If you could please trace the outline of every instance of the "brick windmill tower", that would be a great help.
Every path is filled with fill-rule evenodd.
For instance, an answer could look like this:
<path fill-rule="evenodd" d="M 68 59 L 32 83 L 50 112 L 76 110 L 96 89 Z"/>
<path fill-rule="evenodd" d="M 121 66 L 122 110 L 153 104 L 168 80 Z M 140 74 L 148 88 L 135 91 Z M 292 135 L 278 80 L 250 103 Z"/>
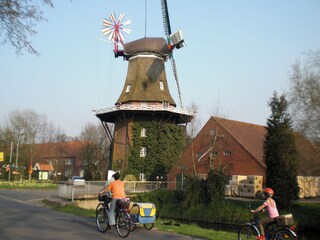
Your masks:
<path fill-rule="evenodd" d="M 114 51 L 115 57 L 121 56 L 128 61 L 128 67 L 126 79 L 123 89 L 114 107 L 94 111 L 96 115 L 101 121 L 112 144 L 111 159 L 113 170 L 121 170 L 121 172 L 132 174 L 136 176 L 140 174 L 146 175 L 147 179 L 154 179 L 162 175 L 166 175 L 172 162 L 176 156 L 166 156 L 166 152 L 163 148 L 166 146 L 165 139 L 172 142 L 168 142 L 169 146 L 174 144 L 181 146 L 180 140 L 173 140 L 171 135 L 175 132 L 174 128 L 180 129 L 180 137 L 184 137 L 186 124 L 191 121 L 193 114 L 187 111 L 182 110 L 182 105 L 181 96 L 177 72 L 175 62 L 172 53 L 173 49 L 182 47 L 184 43 L 181 32 L 179 31 L 171 36 L 171 32 L 166 0 L 162 0 L 161 2 L 167 40 L 160 37 L 151 38 L 147 37 L 130 42 L 124 44 L 122 30 L 125 34 L 131 32 L 124 26 L 130 23 L 129 21 L 121 22 L 125 14 L 121 14 L 117 20 L 113 13 L 109 19 L 105 19 L 104 24 L 106 28 L 102 30 L 109 38 L 114 41 Z M 165 62 L 170 59 L 177 85 L 180 103 L 180 108 L 177 108 L 176 104 L 169 91 L 165 68 Z M 171 161 L 165 163 L 161 162 L 161 157 L 163 154 Z M 113 134 L 109 128 L 110 124 L 114 124 Z M 118 49 L 119 42 L 123 50 Z M 163 152 L 158 151 L 161 147 Z"/>

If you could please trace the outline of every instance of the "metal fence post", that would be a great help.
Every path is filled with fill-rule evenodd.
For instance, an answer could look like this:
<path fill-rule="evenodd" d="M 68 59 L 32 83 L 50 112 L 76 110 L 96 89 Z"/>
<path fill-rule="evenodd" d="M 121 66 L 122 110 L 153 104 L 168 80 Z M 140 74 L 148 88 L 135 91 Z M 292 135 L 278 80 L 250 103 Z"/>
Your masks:
<path fill-rule="evenodd" d="M 73 203 L 74 200 L 74 186 L 72 186 L 72 194 L 71 199 Z"/>

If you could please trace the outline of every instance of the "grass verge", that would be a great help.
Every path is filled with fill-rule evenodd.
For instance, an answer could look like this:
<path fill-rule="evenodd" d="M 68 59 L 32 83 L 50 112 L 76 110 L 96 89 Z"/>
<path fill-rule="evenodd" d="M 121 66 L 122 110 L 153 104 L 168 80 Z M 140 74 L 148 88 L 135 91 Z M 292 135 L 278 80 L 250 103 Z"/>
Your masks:
<path fill-rule="evenodd" d="M 0 181 L 0 189 L 25 189 L 44 190 L 54 190 L 58 188 L 58 186 L 57 184 L 50 181 L 43 181 L 43 182 L 32 180 L 25 180 L 23 181 Z"/>
<path fill-rule="evenodd" d="M 205 229 L 200 227 L 195 224 L 185 224 L 174 221 L 170 221 L 165 219 L 156 219 L 154 228 L 160 231 L 169 232 L 186 235 L 211 240 L 217 239 L 232 240 L 237 239 L 237 235 L 238 234 L 224 231 L 218 231 L 209 229 Z M 44 200 L 43 203 L 54 210 L 71 214 L 93 218 L 95 218 L 95 210 L 89 210 L 78 207 L 72 204 L 68 204 L 63 206 L 51 202 L 47 200 Z"/>

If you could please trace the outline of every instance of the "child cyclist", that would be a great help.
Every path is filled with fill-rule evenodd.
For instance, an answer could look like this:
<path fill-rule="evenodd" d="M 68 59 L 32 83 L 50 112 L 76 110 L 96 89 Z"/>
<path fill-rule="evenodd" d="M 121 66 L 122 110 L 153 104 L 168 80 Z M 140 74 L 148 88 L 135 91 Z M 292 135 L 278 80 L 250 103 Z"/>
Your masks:
<path fill-rule="evenodd" d="M 265 240 L 264 225 L 276 222 L 277 218 L 279 215 L 276 205 L 276 203 L 272 198 L 273 194 L 274 196 L 274 191 L 270 188 L 266 188 L 263 190 L 264 196 L 266 199 L 264 203 L 256 209 L 255 210 L 251 210 L 252 213 L 258 212 L 264 210 L 265 207 L 267 207 L 269 218 L 263 219 L 259 221 L 259 226 L 261 234 L 261 236 L 256 238 L 259 240 Z"/>

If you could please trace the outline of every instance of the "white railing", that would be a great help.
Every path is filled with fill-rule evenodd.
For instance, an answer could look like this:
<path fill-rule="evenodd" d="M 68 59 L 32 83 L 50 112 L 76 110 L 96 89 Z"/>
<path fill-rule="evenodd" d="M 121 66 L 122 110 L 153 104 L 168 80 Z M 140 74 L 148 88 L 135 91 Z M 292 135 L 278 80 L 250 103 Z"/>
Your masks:
<path fill-rule="evenodd" d="M 58 188 L 58 196 L 62 198 L 68 199 L 72 201 L 75 199 L 96 199 L 98 194 L 103 188 L 106 182 L 102 181 L 86 181 L 84 185 L 74 185 L 69 182 L 60 182 Z M 167 188 L 169 182 L 151 181 L 124 181 L 125 185 L 125 190 L 126 194 L 131 195 L 129 194 L 137 193 L 146 192 L 161 188 Z"/>
<path fill-rule="evenodd" d="M 94 114 L 100 114 L 118 111 L 119 110 L 131 110 L 150 111 L 166 111 L 171 112 L 188 115 L 193 116 L 194 114 L 194 112 L 177 108 L 172 106 L 152 105 L 140 105 L 126 104 L 122 104 L 114 107 L 105 108 L 97 110 L 92 110 L 96 113 Z"/>

